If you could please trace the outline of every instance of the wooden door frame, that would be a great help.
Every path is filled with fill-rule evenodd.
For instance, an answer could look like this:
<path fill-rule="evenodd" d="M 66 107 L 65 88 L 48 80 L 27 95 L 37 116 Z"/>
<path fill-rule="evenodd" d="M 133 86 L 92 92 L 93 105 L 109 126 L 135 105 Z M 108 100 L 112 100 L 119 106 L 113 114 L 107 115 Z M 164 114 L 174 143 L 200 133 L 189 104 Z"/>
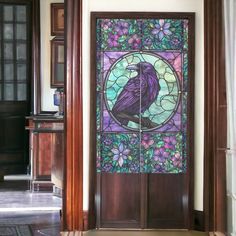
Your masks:
<path fill-rule="evenodd" d="M 224 158 L 217 158 L 217 151 L 222 151 L 224 144 L 219 149 L 217 145 L 224 136 L 218 125 L 221 119 L 225 120 L 226 112 L 224 117 L 219 117 L 219 110 L 224 106 L 218 102 L 222 92 L 222 87 L 224 75 L 222 64 L 224 67 L 224 51 L 222 37 L 223 27 L 222 20 L 222 0 L 204 0 L 204 24 L 205 54 L 204 58 L 205 62 L 205 115 L 204 158 L 204 213 L 205 231 L 224 231 L 226 226 L 224 218 L 225 214 L 225 204 L 226 194 L 224 195 L 226 185 L 225 181 L 226 175 Z M 67 32 L 66 36 L 67 50 L 67 59 L 66 108 L 66 147 L 65 170 L 65 192 L 63 206 L 63 218 L 64 220 L 63 229 L 72 231 L 77 230 L 82 230 L 95 227 L 94 202 L 94 176 L 90 175 L 91 183 L 90 181 L 89 206 L 88 218 L 85 226 L 83 222 L 83 138 L 83 133 L 82 116 L 83 112 L 82 103 L 82 70 L 81 68 L 83 60 L 82 53 L 82 0 L 66 0 L 66 18 Z M 219 189 L 224 191 L 219 197 L 217 194 Z M 223 174 L 220 179 L 218 173 Z"/>
<path fill-rule="evenodd" d="M 205 99 L 204 103 L 205 107 L 205 119 L 204 123 L 205 127 L 204 132 L 205 137 L 204 140 L 204 203 L 205 229 L 207 231 L 226 233 L 226 168 L 225 151 L 227 147 L 227 113 L 226 94 L 225 71 L 225 59 L 224 36 L 223 13 L 223 0 L 205 0 L 204 3 L 204 33 L 205 46 L 204 50 L 205 54 Z"/>
<path fill-rule="evenodd" d="M 183 194 L 186 198 L 186 204 L 184 204 L 184 215 L 188 217 L 185 220 L 186 228 L 192 228 L 193 222 L 193 216 L 194 190 L 193 186 L 194 182 L 194 140 L 193 136 L 194 132 L 194 74 L 195 67 L 194 65 L 195 51 L 195 39 L 194 35 L 195 29 L 195 13 L 187 12 L 180 13 L 176 12 L 102 12 L 95 12 L 91 12 L 91 37 L 90 50 L 91 48 L 90 57 L 91 61 L 90 68 L 91 73 L 90 86 L 91 87 L 90 94 L 90 112 L 91 116 L 90 125 L 90 146 L 92 147 L 96 147 L 97 140 L 94 130 L 97 130 L 96 118 L 96 95 L 97 91 L 96 74 L 96 51 L 96 23 L 98 19 L 177 19 L 175 20 L 183 19 L 188 20 L 189 24 L 188 43 L 190 49 L 188 52 L 188 59 L 189 63 L 188 68 L 188 74 L 190 79 L 188 82 L 188 89 L 187 115 L 188 119 L 187 124 L 187 136 L 188 140 L 186 148 L 189 156 L 187 159 L 187 170 L 184 174 L 186 177 L 184 184 Z M 96 197 L 97 200 L 102 202 L 102 196 L 101 187 L 102 175 L 97 175 L 96 164 L 97 151 L 96 148 L 92 148 L 90 151 L 90 175 L 94 176 L 90 180 L 90 202 Z M 94 210 L 99 208 L 100 203 L 96 202 L 97 207 L 93 205 L 92 209 L 89 209 L 89 219 L 91 219 L 93 215 L 97 215 L 97 219 L 100 223 L 99 214 L 100 216 L 99 210 Z M 143 180 L 148 178 L 148 174 L 143 173 L 141 179 L 141 185 L 145 187 Z M 146 190 L 146 194 L 141 194 L 141 205 L 143 205 L 143 199 L 147 199 L 148 195 L 147 188 Z M 142 211 L 141 212 L 141 219 L 147 218 L 147 209 Z M 147 228 L 147 219 L 143 220 L 144 224 L 141 223 L 140 227 Z M 89 225 L 94 228 L 94 222 L 89 221 Z"/>
<path fill-rule="evenodd" d="M 65 39 L 66 51 L 66 81 L 65 92 L 66 96 L 65 107 L 65 162 L 64 185 L 63 208 L 63 229 L 68 231 L 83 230 L 83 121 L 82 88 L 82 0 L 66 0 L 65 3 L 66 35 Z"/>

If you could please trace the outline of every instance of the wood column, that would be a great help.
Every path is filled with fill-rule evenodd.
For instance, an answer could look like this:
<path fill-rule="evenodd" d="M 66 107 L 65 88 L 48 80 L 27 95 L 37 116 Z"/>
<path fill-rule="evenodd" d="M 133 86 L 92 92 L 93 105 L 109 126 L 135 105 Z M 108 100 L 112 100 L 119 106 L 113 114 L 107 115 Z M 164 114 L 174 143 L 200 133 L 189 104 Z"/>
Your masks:
<path fill-rule="evenodd" d="M 65 31 L 66 59 L 66 84 L 65 88 L 66 96 L 66 107 L 65 111 L 66 131 L 66 147 L 65 170 L 65 184 L 64 188 L 65 190 L 63 210 L 63 230 L 73 231 L 78 230 L 83 230 L 83 140 L 82 97 L 82 22 L 82 0 L 67 0 L 65 3 L 65 11 L 66 27 Z"/>
<path fill-rule="evenodd" d="M 223 0 L 204 0 L 205 40 L 205 137 L 204 144 L 205 148 L 204 153 L 205 162 L 204 179 L 204 201 L 205 223 L 205 230 L 208 231 L 219 232 L 226 233 L 226 157 L 225 153 L 227 136 L 227 114 L 225 77 L 224 38 L 223 13 Z"/>
<path fill-rule="evenodd" d="M 39 114 L 41 110 L 41 89 L 40 66 L 41 62 L 40 60 L 41 56 L 40 37 L 40 2 L 39 0 L 36 0 L 32 1 L 32 77 L 33 79 L 31 89 L 32 89 L 31 96 L 31 101 L 33 101 L 31 105 L 31 111 L 35 114 Z"/>

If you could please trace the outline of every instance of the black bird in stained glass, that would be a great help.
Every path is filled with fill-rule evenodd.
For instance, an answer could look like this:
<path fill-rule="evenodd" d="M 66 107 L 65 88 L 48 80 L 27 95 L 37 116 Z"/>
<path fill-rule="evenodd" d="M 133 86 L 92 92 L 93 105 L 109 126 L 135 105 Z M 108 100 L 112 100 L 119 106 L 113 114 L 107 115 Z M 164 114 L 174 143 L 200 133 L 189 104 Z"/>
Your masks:
<path fill-rule="evenodd" d="M 137 123 L 137 116 L 135 119 L 135 116 L 145 112 L 157 98 L 160 88 L 159 81 L 156 74 L 156 71 L 152 64 L 148 62 L 140 62 L 134 65 L 130 65 L 126 68 L 129 70 L 133 70 L 137 71 L 137 75 L 134 77 L 129 79 L 118 96 L 118 97 L 112 109 L 112 112 L 115 117 L 122 125 L 127 126 L 129 121 L 131 120 Z M 142 125 L 146 126 L 150 126 L 149 122 L 144 122 L 145 118 L 143 118 Z"/>

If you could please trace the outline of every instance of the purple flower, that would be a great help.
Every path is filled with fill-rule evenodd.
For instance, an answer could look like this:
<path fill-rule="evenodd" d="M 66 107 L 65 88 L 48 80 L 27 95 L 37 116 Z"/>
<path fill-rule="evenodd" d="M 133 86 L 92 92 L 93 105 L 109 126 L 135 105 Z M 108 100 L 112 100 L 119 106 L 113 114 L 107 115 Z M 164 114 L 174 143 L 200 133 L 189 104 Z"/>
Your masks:
<path fill-rule="evenodd" d="M 115 47 L 119 46 L 119 43 L 117 41 L 119 37 L 120 36 L 116 35 L 110 33 L 109 35 L 108 42 L 107 40 L 109 47 Z"/>
<path fill-rule="evenodd" d="M 104 30 L 109 30 L 107 29 L 111 28 L 112 24 L 110 20 L 111 19 L 104 19 L 101 24 L 101 28 Z"/>
<path fill-rule="evenodd" d="M 155 168 L 155 173 L 161 173 L 165 171 L 165 170 L 164 166 L 160 165 L 161 164 L 157 164 L 153 167 Z"/>
<path fill-rule="evenodd" d="M 105 145 L 110 146 L 112 144 L 112 140 L 108 137 L 106 137 L 104 141 Z"/>
<path fill-rule="evenodd" d="M 131 152 L 130 151 L 129 149 L 125 149 L 124 145 L 122 144 L 124 143 L 121 143 L 118 148 L 114 148 L 111 150 L 113 153 L 114 154 L 113 159 L 114 161 L 118 161 L 119 166 L 122 167 L 123 164 L 125 159 L 127 159 L 127 155 Z"/>
<path fill-rule="evenodd" d="M 146 149 L 150 147 L 148 146 L 152 146 L 150 145 L 154 144 L 154 140 L 150 139 L 150 135 L 146 134 L 144 134 L 142 138 L 142 142 L 141 143 L 144 147 Z"/>
<path fill-rule="evenodd" d="M 137 36 L 139 35 L 135 34 L 128 40 L 128 42 L 131 46 L 133 49 L 137 49 L 139 46 L 141 42 L 141 39 Z"/>
<path fill-rule="evenodd" d="M 180 154 L 181 153 L 177 153 L 171 158 L 174 166 L 177 167 L 181 168 L 182 166 L 182 158 Z"/>
<path fill-rule="evenodd" d="M 151 46 L 152 44 L 152 40 L 150 38 L 146 38 L 144 42 L 145 45 L 147 46 Z"/>
<path fill-rule="evenodd" d="M 171 149 L 175 149 L 176 142 L 177 144 L 176 137 L 174 136 L 169 136 L 164 138 L 165 146 L 164 144 L 165 148 Z"/>
<path fill-rule="evenodd" d="M 131 174 L 132 173 L 138 173 L 139 171 L 139 165 L 136 163 L 132 163 L 130 167 Z"/>
<path fill-rule="evenodd" d="M 119 21 L 115 27 L 115 33 L 116 31 L 119 36 L 126 35 L 128 34 L 128 29 L 129 25 L 128 22 L 123 21 Z"/>
<path fill-rule="evenodd" d="M 175 37 L 171 40 L 171 44 L 174 46 L 178 46 L 180 43 L 179 39 L 176 37 Z"/>
<path fill-rule="evenodd" d="M 160 23 L 155 24 L 155 28 L 152 30 L 152 34 L 157 36 L 158 37 L 160 41 L 167 35 L 171 35 L 173 33 L 169 30 L 170 26 L 170 23 L 166 22 L 165 21 L 164 19 L 160 19 L 159 22 Z"/>
<path fill-rule="evenodd" d="M 169 154 L 170 153 L 166 152 L 164 148 L 156 148 L 154 151 L 154 155 L 153 157 L 154 161 L 158 162 L 159 164 L 163 163 L 161 164 L 165 163 L 166 159 L 168 158 Z"/>
<path fill-rule="evenodd" d="M 112 164 L 108 163 L 105 163 L 102 169 L 104 170 L 102 171 L 109 172 L 112 170 Z"/>

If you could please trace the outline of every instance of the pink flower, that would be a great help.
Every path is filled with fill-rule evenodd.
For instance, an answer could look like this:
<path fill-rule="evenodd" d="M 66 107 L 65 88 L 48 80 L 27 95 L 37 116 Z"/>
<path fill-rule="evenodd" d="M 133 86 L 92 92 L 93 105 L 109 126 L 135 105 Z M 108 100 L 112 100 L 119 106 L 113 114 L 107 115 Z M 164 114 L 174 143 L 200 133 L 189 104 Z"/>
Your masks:
<path fill-rule="evenodd" d="M 104 19 L 103 21 L 102 19 L 101 28 L 104 30 L 109 30 L 107 29 L 111 28 L 112 24 L 110 20 L 111 19 Z"/>
<path fill-rule="evenodd" d="M 182 165 L 182 158 L 180 154 L 181 153 L 177 153 L 174 155 L 175 156 L 171 158 L 174 166 L 176 167 L 180 167 L 181 169 Z"/>
<path fill-rule="evenodd" d="M 137 34 L 134 34 L 128 41 L 128 42 L 132 47 L 133 49 L 137 49 L 141 43 L 141 39 L 139 38 Z"/>
<path fill-rule="evenodd" d="M 174 136 L 168 136 L 164 138 L 165 146 L 165 148 L 171 149 L 175 149 L 176 142 L 177 144 L 176 137 Z"/>
<path fill-rule="evenodd" d="M 119 46 L 118 40 L 119 36 L 118 35 L 114 35 L 110 33 L 109 35 L 108 42 L 107 40 L 109 47 L 115 47 Z"/>
<path fill-rule="evenodd" d="M 150 136 L 148 134 L 144 134 L 142 140 L 141 144 L 143 145 L 145 149 L 149 148 L 149 145 L 150 147 L 153 143 L 154 145 L 154 140 L 150 139 Z"/>

